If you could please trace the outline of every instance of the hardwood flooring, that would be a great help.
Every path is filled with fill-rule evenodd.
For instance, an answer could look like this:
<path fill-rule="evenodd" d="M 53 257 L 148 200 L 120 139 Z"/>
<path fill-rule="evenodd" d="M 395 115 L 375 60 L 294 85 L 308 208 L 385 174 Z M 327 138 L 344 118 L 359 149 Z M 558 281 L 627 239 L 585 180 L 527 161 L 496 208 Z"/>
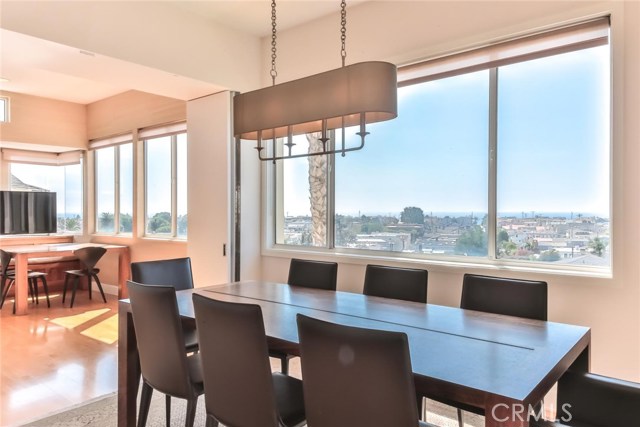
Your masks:
<path fill-rule="evenodd" d="M 107 294 L 107 304 L 103 303 L 98 292 L 94 291 L 93 300 L 89 301 L 86 290 L 78 293 L 73 309 L 68 308 L 69 301 L 62 307 L 61 294 L 51 294 L 51 308 L 47 308 L 45 298 L 41 298 L 39 305 L 29 304 L 28 316 L 12 316 L 12 299 L 8 299 L 0 313 L 0 426 L 16 426 L 22 423 L 117 390 L 117 296 Z"/>

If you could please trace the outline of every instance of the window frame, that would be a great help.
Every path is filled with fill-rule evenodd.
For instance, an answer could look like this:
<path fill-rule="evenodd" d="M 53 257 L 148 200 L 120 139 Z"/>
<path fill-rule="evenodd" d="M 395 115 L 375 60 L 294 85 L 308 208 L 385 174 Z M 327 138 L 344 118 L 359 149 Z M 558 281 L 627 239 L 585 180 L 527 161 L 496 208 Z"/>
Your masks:
<path fill-rule="evenodd" d="M 335 247 L 335 155 L 328 156 L 329 175 L 327 217 L 327 245 L 323 247 L 292 245 L 277 243 L 278 227 L 284 220 L 278 218 L 278 203 L 282 203 L 282 197 L 278 195 L 279 184 L 278 180 L 282 178 L 281 168 L 268 161 L 263 164 L 262 170 L 265 195 L 263 202 L 263 225 L 265 231 L 262 235 L 262 254 L 268 256 L 281 256 L 288 257 L 303 254 L 329 259 L 344 258 L 355 263 L 368 263 L 372 260 L 398 262 L 426 265 L 447 271 L 455 267 L 467 272 L 469 268 L 478 268 L 488 270 L 502 270 L 532 273 L 551 274 L 603 278 L 612 278 L 614 265 L 613 254 L 614 243 L 613 210 L 613 190 L 614 171 L 611 166 L 614 155 L 614 124 L 611 112 L 614 107 L 614 76 L 612 72 L 609 77 L 609 138 L 608 142 L 609 162 L 609 224 L 611 260 L 608 267 L 592 266 L 557 265 L 540 261 L 521 261 L 497 257 L 497 222 L 498 218 L 497 205 L 497 143 L 498 135 L 497 122 L 498 106 L 497 99 L 498 69 L 503 65 L 537 59 L 533 57 L 485 68 L 490 72 L 488 160 L 488 214 L 487 235 L 488 239 L 487 256 L 477 257 L 419 254 Z M 613 68 L 614 60 L 610 34 L 607 41 L 609 48 L 609 67 Z M 433 80 L 476 71 L 477 69 L 467 71 L 455 72 L 426 80 Z M 545 56 L 553 56 L 581 48 L 556 51 Z M 591 20 L 611 19 L 607 14 Z M 568 26 L 584 25 L 590 21 L 578 22 Z M 613 31 L 609 23 L 609 32 Z"/>
<path fill-rule="evenodd" d="M 143 228 L 142 237 L 151 239 L 168 240 L 188 241 L 188 233 L 183 237 L 178 234 L 178 135 L 182 134 L 187 135 L 186 124 L 182 124 L 184 129 L 162 132 L 148 136 L 140 136 L 139 139 L 142 143 L 143 147 L 143 188 L 144 198 L 143 207 L 144 217 L 142 222 Z M 151 234 L 147 232 L 148 214 L 147 198 L 148 178 L 148 141 L 154 139 L 164 137 L 170 137 L 171 149 L 171 169 L 170 173 L 171 177 L 171 232 L 164 234 Z M 188 138 L 186 142 L 188 148 Z"/>
<path fill-rule="evenodd" d="M 10 123 L 11 121 L 11 116 L 10 112 L 11 108 L 10 109 L 11 104 L 10 97 L 6 96 L 0 96 L 0 103 L 4 103 L 4 114 L 0 116 L 0 123 Z"/>
<path fill-rule="evenodd" d="M 132 156 L 133 156 L 132 167 L 132 187 L 136 186 L 134 178 L 135 174 L 135 146 L 132 135 L 125 135 L 119 138 L 126 140 L 124 141 L 113 144 L 102 145 L 98 142 L 94 142 L 92 147 L 93 155 L 93 201 L 94 221 L 93 234 L 105 236 L 124 237 L 131 238 L 134 232 L 133 226 L 134 222 L 135 209 L 133 209 L 132 216 L 132 230 L 129 232 L 120 232 L 120 190 L 121 186 L 120 175 L 120 150 L 121 146 L 131 144 Z M 114 232 L 99 231 L 98 226 L 99 222 L 98 197 L 98 165 L 96 159 L 98 151 L 107 148 L 114 148 Z M 127 137 L 131 138 L 126 141 Z"/>

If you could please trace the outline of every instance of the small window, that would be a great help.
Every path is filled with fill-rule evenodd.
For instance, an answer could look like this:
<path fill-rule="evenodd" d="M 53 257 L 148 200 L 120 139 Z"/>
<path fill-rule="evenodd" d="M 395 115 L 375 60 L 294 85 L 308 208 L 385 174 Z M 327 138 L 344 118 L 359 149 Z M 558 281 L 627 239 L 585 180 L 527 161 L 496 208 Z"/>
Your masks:
<path fill-rule="evenodd" d="M 10 105 L 9 98 L 7 97 L 0 97 L 0 122 L 10 122 L 9 117 Z"/>

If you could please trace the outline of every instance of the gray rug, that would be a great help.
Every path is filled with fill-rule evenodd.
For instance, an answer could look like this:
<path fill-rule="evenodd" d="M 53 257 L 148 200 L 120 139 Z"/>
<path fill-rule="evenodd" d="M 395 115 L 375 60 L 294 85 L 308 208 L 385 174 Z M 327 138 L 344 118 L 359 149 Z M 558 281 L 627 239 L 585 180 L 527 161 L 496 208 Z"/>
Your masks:
<path fill-rule="evenodd" d="M 117 395 L 113 393 L 65 410 L 29 423 L 23 426 L 44 427 L 81 427 L 85 426 L 98 427 L 117 427 Z M 427 421 L 436 425 L 444 427 L 457 427 L 456 409 L 431 401 L 427 401 Z M 154 392 L 147 424 L 148 427 L 165 427 L 164 396 L 158 392 Z M 172 399 L 172 409 L 171 426 L 184 426 L 186 410 L 186 401 L 179 399 Z M 465 426 L 472 427 L 484 427 L 484 418 L 473 414 L 464 413 Z M 198 401 L 197 413 L 194 427 L 205 427 L 205 413 L 203 396 Z"/>

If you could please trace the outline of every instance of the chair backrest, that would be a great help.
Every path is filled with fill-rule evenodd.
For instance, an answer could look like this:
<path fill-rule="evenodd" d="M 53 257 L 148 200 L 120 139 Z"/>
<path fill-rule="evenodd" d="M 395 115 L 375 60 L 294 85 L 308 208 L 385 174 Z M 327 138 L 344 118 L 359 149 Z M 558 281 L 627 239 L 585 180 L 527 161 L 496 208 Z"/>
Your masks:
<path fill-rule="evenodd" d="M 150 286 L 128 281 L 127 283 L 136 336 L 142 374 L 145 380 L 155 389 L 166 394 L 187 399 L 191 397 L 191 384 L 185 350 L 185 343 L 178 308 L 175 288 L 168 286 Z"/>
<path fill-rule="evenodd" d="M 427 290 L 428 274 L 427 270 L 417 269 L 400 268 L 377 265 L 367 265 L 366 269 L 363 293 L 366 295 L 397 299 L 416 302 L 427 303 Z"/>
<path fill-rule="evenodd" d="M 557 417 L 563 425 L 576 426 L 591 425 L 605 427 L 614 427 L 638 425 L 640 421 L 640 383 L 625 381 L 594 374 L 566 372 L 558 383 L 558 396 Z"/>
<path fill-rule="evenodd" d="M 327 262 L 296 259 L 291 260 L 288 279 L 287 283 L 290 285 L 329 290 L 336 290 L 337 284 L 337 271 L 338 265 L 334 262 Z"/>
<path fill-rule="evenodd" d="M 224 425 L 240 427 L 279 427 L 279 417 L 268 355 L 268 350 L 261 308 L 256 305 L 226 302 L 210 299 L 198 294 L 193 294 L 193 303 L 199 339 L 205 389 L 205 402 L 207 413 Z"/>
<path fill-rule="evenodd" d="M 377 426 L 414 427 L 418 426 L 418 412 L 407 337 L 404 333 L 365 329 L 333 324 L 298 314 L 297 319 L 301 358 L 305 407 L 308 424 L 314 427 L 354 427 Z"/>
<path fill-rule="evenodd" d="M 80 262 L 82 266 L 83 270 L 86 270 L 90 272 L 94 270 L 94 268 L 97 263 L 106 252 L 106 248 L 95 246 L 89 246 L 74 251 L 74 256 L 76 256 Z"/>
<path fill-rule="evenodd" d="M 194 288 L 191 263 L 190 257 L 182 258 L 139 262 L 131 263 L 131 277 L 133 281 L 149 285 L 171 286 L 178 290 L 190 289 Z"/>
<path fill-rule="evenodd" d="M 547 320 L 547 283 L 543 281 L 534 281 L 465 274 L 463 281 L 463 287 L 461 299 L 461 308 L 466 309 L 539 320 Z"/>

